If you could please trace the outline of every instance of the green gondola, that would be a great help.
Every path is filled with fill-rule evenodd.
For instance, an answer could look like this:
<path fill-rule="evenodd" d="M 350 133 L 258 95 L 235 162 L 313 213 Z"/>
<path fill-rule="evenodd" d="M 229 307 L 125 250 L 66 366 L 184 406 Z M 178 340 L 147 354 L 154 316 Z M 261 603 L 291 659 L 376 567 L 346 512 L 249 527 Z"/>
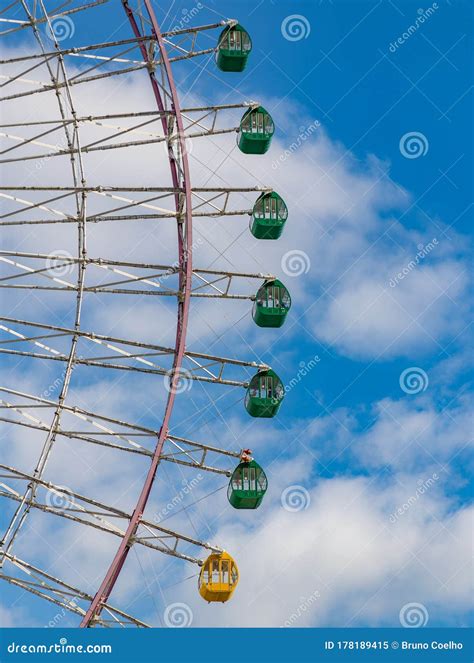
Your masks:
<path fill-rule="evenodd" d="M 252 49 L 252 44 L 250 36 L 247 32 L 241 25 L 238 24 L 233 26 L 229 26 L 224 29 L 220 36 L 216 53 L 216 62 L 219 69 L 226 72 L 241 72 L 245 69 L 249 55 Z"/>
<path fill-rule="evenodd" d="M 252 235 L 258 239 L 278 239 L 281 235 L 288 216 L 288 209 L 283 199 L 275 192 L 269 193 L 262 193 L 256 201 L 252 213 L 250 228 Z"/>
<path fill-rule="evenodd" d="M 240 150 L 246 154 L 265 154 L 269 148 L 274 131 L 275 130 L 273 121 L 269 113 L 261 106 L 254 108 L 250 108 L 243 116 L 241 120 L 238 144 Z"/>
<path fill-rule="evenodd" d="M 262 501 L 268 486 L 267 478 L 261 466 L 253 460 L 249 462 L 241 462 L 235 469 L 230 480 L 227 494 L 230 504 L 237 509 L 255 509 L 259 507 Z"/>
<path fill-rule="evenodd" d="M 267 418 L 274 417 L 277 413 L 284 397 L 284 389 L 281 381 L 274 371 L 270 369 L 260 371 L 252 378 L 248 387 L 245 399 L 245 406 L 249 414 L 254 417 Z"/>
<path fill-rule="evenodd" d="M 277 328 L 282 326 L 291 307 L 291 298 L 288 291 L 281 281 L 277 280 L 268 281 L 261 286 L 257 293 L 252 312 L 253 319 L 259 327 L 268 327 Z"/>

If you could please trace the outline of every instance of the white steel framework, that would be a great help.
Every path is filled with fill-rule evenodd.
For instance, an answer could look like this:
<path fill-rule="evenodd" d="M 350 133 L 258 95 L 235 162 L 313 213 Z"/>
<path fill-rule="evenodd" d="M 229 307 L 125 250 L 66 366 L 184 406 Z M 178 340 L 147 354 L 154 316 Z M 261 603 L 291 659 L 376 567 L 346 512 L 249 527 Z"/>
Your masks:
<path fill-rule="evenodd" d="M 0 192 L 2 232 L 34 232 L 47 228 L 75 228 L 75 255 L 22 250 L 22 245 L 2 247 L 0 287 L 11 305 L 0 317 L 0 353 L 3 360 L 36 359 L 42 366 L 58 362 L 64 363 L 57 398 L 27 392 L 10 383 L 0 386 L 0 423 L 29 435 L 43 435 L 40 452 L 29 469 L 0 463 L 0 501 L 14 505 L 0 539 L 0 579 L 79 616 L 82 626 L 148 626 L 145 622 L 112 605 L 109 598 L 131 548 L 136 545 L 201 566 L 201 554 L 221 548 L 147 520 L 143 515 L 159 465 L 163 462 L 228 477 L 240 454 L 240 449 L 226 449 L 172 434 L 170 419 L 182 379 L 240 388 L 248 386 L 249 372 L 269 368 L 261 362 L 197 352 L 185 346 L 190 298 L 253 301 L 260 282 L 274 278 L 271 274 L 224 271 L 196 267 L 193 263 L 192 220 L 200 218 L 228 219 L 251 214 L 256 198 L 271 187 L 192 187 L 188 155 L 190 142 L 237 131 L 235 115 L 258 105 L 255 101 L 181 108 L 173 76 L 174 63 L 215 55 L 219 31 L 237 21 L 228 19 L 219 22 L 161 32 L 150 0 L 88 1 L 15 0 L 0 10 L 0 37 L 9 45 L 19 35 L 28 35 L 30 51 L 2 58 L 0 101 L 7 110 L 12 104 L 13 112 L 0 126 L 2 170 L 8 175 Z M 93 596 L 34 564 L 15 555 L 16 543 L 31 513 L 57 518 L 113 536 L 120 541 L 117 553 L 101 585 Z M 55 446 L 65 440 L 73 441 L 77 449 L 94 447 L 143 458 L 146 478 L 134 511 L 128 511 L 64 487 L 48 473 Z M 69 397 L 73 373 L 78 366 L 160 376 L 169 380 L 162 426 L 152 427 L 86 409 Z M 176 300 L 176 336 L 174 346 L 94 332 L 83 321 L 85 301 L 102 294 L 135 296 L 167 296 Z M 177 227 L 178 259 L 174 262 L 143 262 L 94 255 L 88 250 L 87 229 L 102 224 L 114 232 L 115 224 L 132 223 L 137 226 L 172 219 Z M 87 177 L 86 158 L 93 153 L 117 153 L 152 148 L 158 161 L 169 160 L 171 186 L 141 186 L 138 177 L 115 185 Z M 95 89 L 106 80 L 128 81 L 149 76 L 156 108 L 86 114 L 77 110 L 74 97 L 76 90 Z M 85 13 L 91 20 L 105 5 L 130 24 L 127 37 L 65 47 L 55 33 L 55 22 Z M 24 293 L 42 298 L 45 306 L 60 293 L 69 293 L 74 303 L 71 325 L 27 317 L 20 307 Z M 69 183 L 11 181 L 10 173 L 31 165 L 39 171 L 57 173 L 57 162 L 64 169 L 64 158 L 69 162 Z M 45 118 L 17 112 L 43 99 L 56 99 Z"/>

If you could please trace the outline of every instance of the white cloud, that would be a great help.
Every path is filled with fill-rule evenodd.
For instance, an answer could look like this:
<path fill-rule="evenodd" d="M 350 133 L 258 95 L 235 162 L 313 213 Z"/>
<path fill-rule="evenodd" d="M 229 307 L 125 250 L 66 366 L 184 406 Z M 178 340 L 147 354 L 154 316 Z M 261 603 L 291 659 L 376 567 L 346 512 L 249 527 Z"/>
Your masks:
<path fill-rule="evenodd" d="M 404 395 L 398 400 L 386 398 L 372 404 L 368 410 L 360 413 L 361 420 L 368 415 L 371 423 L 362 431 L 357 411 L 351 415 L 343 408 L 338 408 L 329 415 L 317 420 L 306 428 L 303 421 L 295 425 L 295 431 L 304 427 L 300 437 L 316 455 L 324 467 L 337 468 L 342 462 L 357 471 L 390 469 L 402 473 L 420 472 L 422 478 L 429 468 L 440 471 L 460 454 L 467 451 L 472 443 L 470 420 L 471 398 L 469 393 L 463 394 L 461 388 L 459 397 L 447 400 L 444 396 L 435 398 L 430 394 Z M 434 379 L 429 389 L 433 391 L 436 387 Z"/>
<path fill-rule="evenodd" d="M 462 329 L 465 306 L 463 298 L 467 284 L 467 275 L 464 267 L 452 261 L 446 261 L 434 267 L 421 267 L 394 288 L 382 281 L 380 272 L 386 273 L 386 267 L 374 265 L 372 277 L 348 274 L 327 298 L 323 298 L 321 311 L 315 310 L 315 332 L 325 342 L 336 347 L 348 356 L 386 360 L 395 355 L 422 355 L 439 348 Z"/>
<path fill-rule="evenodd" d="M 195 219 L 196 252 L 194 265 L 234 271 L 271 272 L 284 278 L 294 297 L 294 319 L 310 307 L 305 321 L 317 338 L 349 357 L 370 358 L 405 355 L 435 347 L 460 331 L 465 310 L 466 268 L 462 258 L 454 254 L 460 243 L 454 232 L 450 241 L 442 236 L 443 224 L 438 219 L 429 224 L 423 219 L 416 231 L 403 227 L 413 201 L 409 194 L 389 178 L 390 166 L 371 155 L 361 163 L 342 145 L 330 139 L 322 126 L 278 168 L 272 167 L 304 124 L 302 111 L 286 103 L 276 109 L 276 120 L 285 126 L 286 118 L 301 114 L 297 129 L 292 125 L 285 140 L 277 133 L 269 154 L 253 159 L 237 150 L 234 134 L 194 140 L 191 158 L 193 185 L 239 186 L 272 185 L 287 201 L 290 216 L 283 237 L 277 242 L 257 242 L 248 234 L 248 218 Z M 176 238 L 173 220 L 89 225 L 88 238 L 89 255 L 172 264 L 176 258 Z M 115 185 L 135 181 L 141 185 L 165 185 L 169 175 L 163 145 L 85 154 L 86 174 L 89 184 Z M 135 107 L 151 108 L 153 103 L 146 78 L 137 76 L 131 83 L 124 76 L 119 82 L 107 79 L 91 86 L 77 86 L 73 91 L 79 114 L 108 112 L 112 98 L 115 112 Z M 12 228 L 6 235 L 18 249 L 51 252 L 52 248 L 75 251 L 75 228 L 71 226 L 47 226 L 19 236 Z M 69 182 L 69 174 L 59 158 L 53 158 L 40 170 L 25 177 L 14 163 L 8 173 L 9 180 L 33 181 L 39 184 Z M 214 325 L 217 332 L 224 331 L 225 319 L 217 313 L 225 304 L 214 300 L 199 313 L 194 306 L 192 337 L 202 334 L 204 340 L 212 339 Z M 298 278 L 287 277 L 281 269 L 281 259 L 287 250 L 304 249 L 312 259 L 310 272 Z M 388 282 L 416 256 L 419 243 L 426 243 L 439 234 L 439 246 L 393 289 Z M 106 129 L 88 125 L 82 128 L 83 144 L 98 138 Z M 94 194 L 89 196 L 89 211 L 99 211 L 108 200 Z M 38 101 L 45 116 L 54 114 L 49 95 L 40 95 Z M 242 207 L 252 206 L 255 193 L 241 197 Z M 252 295 L 258 284 L 254 281 L 240 288 Z M 186 104 L 197 105 L 203 102 L 196 93 Z M 277 102 L 269 98 L 263 102 L 271 109 Z M 89 298 L 88 311 L 98 304 Z M 72 201 L 54 203 L 61 209 Z M 245 327 L 250 330 L 253 324 L 248 316 Z M 132 304 L 126 300 L 121 305 L 128 310 Z M 44 292 L 48 302 L 54 302 L 52 295 Z M 39 306 L 31 296 L 35 312 Z M 208 309 L 213 311 L 211 324 Z"/>
<path fill-rule="evenodd" d="M 203 606 L 193 587 L 177 596 L 192 605 L 197 626 L 279 626 L 290 620 L 293 626 L 354 625 L 398 625 L 398 611 L 410 599 L 424 604 L 433 612 L 448 604 L 453 615 L 462 613 L 468 609 L 470 592 L 469 584 L 461 580 L 469 560 L 468 532 L 470 515 L 467 509 L 449 515 L 445 513 L 446 503 L 428 492 L 404 516 L 403 521 L 393 524 L 389 521 L 390 510 L 398 506 L 404 494 L 396 485 L 384 485 L 365 478 L 321 480 L 310 491 L 311 501 L 308 509 L 295 513 L 286 512 L 275 498 L 271 509 L 266 509 L 265 522 L 254 527 L 247 525 L 227 524 L 221 531 L 221 538 L 227 542 L 227 548 L 238 562 L 241 575 L 240 583 L 231 601 L 224 606 Z M 320 593 L 316 601 L 307 601 L 316 592 Z M 308 603 L 307 610 L 297 608 Z M 291 621 L 294 613 L 298 614 L 298 619 Z"/>
<path fill-rule="evenodd" d="M 366 477 L 315 480 L 306 456 L 275 460 L 268 468 L 271 487 L 261 512 L 238 514 L 226 507 L 225 496 L 203 502 L 197 512 L 197 527 L 236 556 L 243 578 L 231 604 L 206 607 L 196 595 L 195 582 L 165 594 L 182 596 L 194 607 L 196 625 L 281 625 L 316 589 L 321 594 L 295 625 L 385 622 L 396 626 L 401 603 L 416 599 L 435 611 L 445 600 L 460 614 L 467 608 L 468 591 L 459 574 L 466 562 L 467 509 L 450 513 L 451 504 L 438 485 L 393 525 L 388 515 L 404 501 L 422 472 L 450 459 L 464 445 L 467 417 L 464 407 L 452 412 L 455 422 L 440 418 L 434 405 L 420 401 L 385 401 L 374 405 L 375 424 L 364 434 L 358 432 L 356 417 L 341 409 L 334 414 L 349 430 L 334 425 L 334 419 L 318 420 L 309 427 L 311 451 L 326 464 L 349 444 L 357 459 L 357 469 L 377 470 L 388 465 L 399 474 L 389 486 Z M 196 266 L 235 271 L 272 272 L 286 280 L 293 296 L 295 320 L 301 316 L 317 339 L 351 358 L 382 358 L 420 353 L 461 331 L 466 285 L 463 260 L 453 253 L 457 245 L 441 238 L 436 250 L 393 289 L 388 281 L 413 258 L 419 243 L 430 241 L 435 231 L 429 226 L 414 231 L 404 228 L 403 217 L 412 201 L 409 194 L 389 179 L 388 166 L 372 156 L 360 163 L 322 130 L 279 168 L 271 166 L 288 145 L 277 134 L 270 154 L 254 160 L 237 152 L 233 135 L 195 142 L 191 159 L 194 185 L 208 183 L 208 174 L 220 165 L 212 184 L 236 186 L 271 185 L 288 201 L 290 218 L 280 242 L 255 242 L 247 231 L 248 217 L 195 221 L 196 235 L 204 240 L 196 250 Z M 126 462 L 110 453 L 73 442 L 58 443 L 48 469 L 48 478 L 96 496 L 99 500 L 131 508 L 138 492 L 142 458 Z M 164 395 L 161 376 L 150 380 L 76 370 L 68 402 L 135 421 L 145 418 L 158 428 Z M 216 403 L 218 390 L 195 386 L 178 411 L 186 419 L 175 423 L 205 442 L 208 433 L 217 446 L 238 448 L 243 440 L 257 450 L 281 450 L 281 438 L 266 423 L 242 421 L 235 413 L 235 395 Z M 249 315 L 250 301 L 235 306 L 223 301 L 193 301 L 188 348 L 257 359 L 277 337 L 258 335 Z M 103 333 L 167 344 L 174 340 L 175 304 L 108 296 L 85 296 L 84 326 Z M 76 525 L 42 526 L 36 517 L 37 531 L 54 545 L 42 551 L 47 566 L 54 563 L 67 578 L 93 589 L 116 548 L 116 539 L 94 532 L 78 536 Z M 174 221 L 90 226 L 89 255 L 172 264 L 177 256 Z M 161 147 L 86 156 L 88 184 L 165 184 L 170 178 Z M 58 248 L 75 251 L 75 227 L 48 226 L 25 234 L 22 229 L 5 233 L 12 249 L 50 252 Z M 45 296 L 42 301 L 33 293 L 25 293 L 16 311 L 71 327 L 73 296 Z M 105 80 L 95 86 L 73 90 L 79 113 L 107 112 L 116 84 Z M 26 470 L 32 469 L 44 436 L 16 430 L 7 437 L 15 443 L 15 452 L 7 450 L 7 458 Z M 70 175 L 60 157 L 35 173 L 15 166 L 8 173 L 11 182 L 70 183 Z M 116 109 L 153 107 L 145 76 L 137 83 L 123 81 Z M 310 490 L 311 507 L 297 514 L 285 512 L 279 505 L 281 487 L 300 482 Z M 282 275 L 281 260 L 286 250 L 304 249 L 312 259 L 309 273 L 296 279 Z M 12 383 L 25 385 L 25 390 L 40 394 L 51 381 L 50 370 L 36 365 L 33 375 L 11 371 Z M 119 584 L 118 599 L 129 602 L 143 582 L 141 569 L 129 559 L 130 571 Z M 171 482 L 157 481 L 149 511 L 155 513 L 175 489 L 179 474 Z M 160 574 L 169 561 L 146 557 L 146 569 Z M 52 102 L 43 94 L 35 113 L 53 114 Z M 289 319 L 283 332 L 294 341 L 300 329 Z M 189 532 L 191 526 L 186 513 L 171 521 Z M 90 210 L 99 211 L 103 201 L 91 195 Z M 212 483 L 213 476 L 195 492 L 201 497 Z M 97 137 L 97 128 L 84 130 L 84 139 Z M 256 282 L 244 283 L 245 291 L 253 294 Z M 251 193 L 242 204 L 251 207 L 255 196 Z M 67 551 L 70 557 L 58 559 L 60 551 Z M 26 539 L 20 550 L 30 552 Z"/>

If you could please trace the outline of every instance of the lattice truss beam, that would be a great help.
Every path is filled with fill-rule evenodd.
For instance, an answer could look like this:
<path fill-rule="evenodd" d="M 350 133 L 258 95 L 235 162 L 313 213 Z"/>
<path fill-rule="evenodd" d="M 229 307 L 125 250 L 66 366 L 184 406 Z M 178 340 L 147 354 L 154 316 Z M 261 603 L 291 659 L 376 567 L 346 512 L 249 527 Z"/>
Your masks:
<path fill-rule="evenodd" d="M 29 509 L 34 508 L 50 514 L 112 534 L 123 539 L 125 533 L 124 524 L 129 522 L 131 515 L 114 507 L 106 505 L 100 502 L 50 482 L 45 481 L 6 465 L 0 464 L 0 496 L 26 505 Z M 169 555 L 200 565 L 202 560 L 187 554 L 178 549 L 181 544 L 191 545 L 198 548 L 219 551 L 218 547 L 212 545 L 173 531 L 145 519 L 141 519 L 138 529 L 130 544 L 139 544 Z M 8 482 L 20 480 L 26 483 L 34 481 L 37 486 L 36 494 L 24 501 L 23 492 L 15 489 Z"/>
<path fill-rule="evenodd" d="M 2 553 L 2 559 L 3 565 L 0 571 L 0 578 L 11 585 L 35 595 L 56 605 L 61 608 L 82 617 L 86 614 L 86 610 L 93 597 L 89 594 L 59 579 L 47 572 L 9 553 Z M 146 623 L 107 603 L 103 607 L 103 614 L 96 619 L 96 624 L 105 627 L 119 626 L 124 627 L 149 627 Z"/>
<path fill-rule="evenodd" d="M 22 505 L 29 511 L 33 509 L 122 538 L 131 516 L 126 512 L 49 481 L 0 463 L 0 497 Z M 60 426 L 56 429 L 56 437 L 109 448 L 120 452 L 136 454 L 150 458 L 159 431 L 85 410 L 75 405 L 64 405 Z M 82 617 L 86 614 L 85 607 L 93 600 L 89 594 L 14 556 L 9 550 L 16 523 L 12 522 L 3 539 L 0 554 L 0 578 L 19 588 L 34 594 Z M 159 460 L 229 477 L 240 452 L 227 450 L 168 434 Z M 130 541 L 130 546 L 137 545 L 199 565 L 203 562 L 196 554 L 205 551 L 220 551 L 219 547 L 164 527 L 159 523 L 142 518 L 134 536 Z M 0 391 L 0 421 L 33 430 L 47 431 L 50 425 L 47 420 L 58 405 L 53 400 L 2 387 Z M 145 623 L 106 602 L 100 617 L 93 624 L 101 626 L 129 626 L 146 627 Z M 35 485 L 35 492 L 20 490 L 18 483 Z"/>
<path fill-rule="evenodd" d="M 151 66 L 142 59 L 132 59 L 128 57 L 136 50 L 137 38 L 120 40 L 109 41 L 66 49 L 61 48 L 45 52 L 46 57 L 51 58 L 59 53 L 64 57 L 68 57 L 98 61 L 89 71 L 94 71 L 106 64 L 117 66 L 117 75 Z M 218 32 L 226 26 L 237 24 L 236 19 L 227 19 L 215 23 L 198 26 L 182 27 L 177 26 L 170 31 L 162 33 L 171 63 L 199 56 L 214 54 L 216 50 Z M 10 35 L 31 27 L 31 22 L 8 17 L 10 11 L 13 15 L 13 10 L 21 4 L 20 0 L 16 0 L 0 11 L 0 36 Z M 71 0 L 61 3 L 63 7 L 76 2 L 77 6 L 66 9 L 62 8 L 58 12 L 49 14 L 49 21 L 53 22 L 64 17 L 72 17 L 79 12 L 106 4 L 111 0 L 97 0 L 90 2 L 79 0 Z M 154 38 L 150 35 L 145 35 L 138 40 L 146 45 L 153 68 L 158 67 L 162 62 L 159 51 L 154 47 Z M 0 63 L 16 62 L 33 63 L 42 56 L 35 54 L 30 54 L 7 60 L 0 60 Z M 45 26 L 47 19 L 40 11 L 40 7 L 38 2 L 38 13 L 33 12 L 36 26 Z M 121 65 L 135 65 L 125 71 L 121 71 Z M 215 33 L 209 36 L 210 31 Z"/>
<path fill-rule="evenodd" d="M 100 151 L 138 147 L 160 143 L 176 144 L 182 135 L 188 141 L 205 137 L 238 132 L 240 124 L 230 120 L 233 116 L 229 111 L 238 110 L 244 111 L 249 108 L 258 106 L 258 102 L 251 101 L 242 103 L 182 109 L 184 123 L 183 132 L 179 132 L 174 123 L 174 116 L 171 111 L 146 111 L 134 113 L 122 113 L 83 117 L 62 121 L 48 119 L 25 123 L 8 123 L 0 124 L 0 136 L 12 143 L 0 151 L 0 164 L 48 159 L 69 154 L 77 154 L 78 150 L 77 146 L 66 146 L 55 138 L 63 127 L 72 124 L 88 128 L 87 139 L 81 149 L 83 154 Z M 0 103 L 18 99 L 29 94 L 39 94 L 39 89 L 25 93 L 20 93 L 0 98 Z M 159 131 L 163 116 L 167 119 L 169 130 L 166 135 Z M 49 91 L 50 87 L 44 85 L 44 91 Z M 188 149 L 191 150 L 191 142 Z"/>
<path fill-rule="evenodd" d="M 49 51 L 0 60 L 3 72 L 0 77 L 3 94 L 0 98 L 2 102 L 12 101 L 48 92 L 95 82 L 145 69 L 152 71 L 159 70 L 162 63 L 159 52 L 151 35 L 144 35 L 132 38 L 65 49 L 59 48 Z M 173 109 L 166 102 L 163 110 L 93 115 L 63 119 L 42 118 L 27 123 L 9 122 L 0 125 L 0 135 L 11 144 L 0 151 L 0 163 L 51 158 L 77 152 L 77 145 L 67 145 L 58 137 L 65 124 L 88 129 L 89 140 L 83 142 L 80 150 L 84 153 L 161 143 L 174 144 L 176 149 L 181 135 L 176 126 Z M 163 34 L 171 63 L 196 57 L 215 54 L 219 31 L 227 25 L 236 24 L 234 19 L 197 27 L 178 29 Z M 251 101 L 242 103 L 180 109 L 183 120 L 183 134 L 190 139 L 238 131 L 239 125 L 228 119 L 235 114 L 229 112 L 256 106 L 258 102 Z M 59 56 L 74 66 L 74 73 L 65 81 L 35 80 L 30 77 L 44 72 L 44 64 L 54 60 Z M 29 22 L 0 17 L 0 24 L 6 26 L 2 34 L 6 35 L 32 25 Z M 53 24 L 54 19 L 66 17 L 78 11 L 103 4 L 98 2 L 63 11 L 57 16 L 49 16 L 49 25 Z M 34 18 L 36 27 L 47 22 L 43 15 Z M 138 46 L 144 46 L 147 52 L 147 61 L 143 60 Z M 163 132 L 162 119 L 166 119 L 167 131 Z M 206 49 L 198 46 L 205 39 Z M 162 91 L 169 93 L 161 83 Z M 150 27 L 144 26 L 143 33 Z"/>
<path fill-rule="evenodd" d="M 72 187 L 5 187 L 1 196 L 6 207 L 0 218 L 1 226 L 11 226 L 71 223 L 77 228 L 77 256 L 1 251 L 0 261 L 7 271 L 0 279 L 0 288 L 73 291 L 76 302 L 72 327 L 62 327 L 10 317 L 0 319 L 0 353 L 65 362 L 56 400 L 1 387 L 0 422 L 45 434 L 40 455 L 31 474 L 5 464 L 0 465 L 0 498 L 13 502 L 15 510 L 0 543 L 0 578 L 80 616 L 90 625 L 146 626 L 146 624 L 109 604 L 110 588 L 97 599 L 13 554 L 14 542 L 30 511 L 38 511 L 121 538 L 127 549 L 135 544 L 200 565 L 199 551 L 220 549 L 145 519 L 137 509 L 131 514 L 47 480 L 47 467 L 54 444 L 62 438 L 144 456 L 153 463 L 168 462 L 229 476 L 239 454 L 170 434 L 166 426 L 155 430 L 88 411 L 67 402 L 69 384 L 76 364 L 167 375 L 173 386 L 177 375 L 171 368 L 177 349 L 93 333 L 81 328 L 81 311 L 85 293 L 164 295 L 176 296 L 180 310 L 186 286 L 187 250 L 192 248 L 184 221 L 189 215 L 207 217 L 250 215 L 256 194 L 270 189 L 197 189 L 185 196 L 187 140 L 238 131 L 238 117 L 256 102 L 182 109 L 182 125 L 179 131 L 162 49 L 165 44 L 171 63 L 214 54 L 220 30 L 233 20 L 164 33 L 161 48 L 152 33 L 150 21 L 140 9 L 130 10 L 128 1 L 121 3 L 138 21 L 135 37 L 66 49 L 54 37 L 53 21 L 102 6 L 109 0 L 60 0 L 48 16 L 44 0 L 17 0 L 0 9 L 0 34 L 5 37 L 31 28 L 36 44 L 36 52 L 0 61 L 2 72 L 0 76 L 1 97 L 8 118 L 0 128 L 2 140 L 1 163 L 47 161 L 64 155 L 70 162 Z M 170 217 L 177 220 L 181 261 L 171 265 L 135 263 L 89 257 L 86 247 L 87 224 L 111 221 L 143 221 Z M 176 172 L 172 188 L 87 187 L 82 155 L 91 152 L 139 147 L 161 143 Z M 74 107 L 71 90 L 142 70 L 147 71 L 162 101 L 158 110 L 80 116 Z M 183 357 L 184 378 L 246 387 L 247 369 L 267 368 L 262 364 L 185 351 Z M 254 299 L 254 294 L 236 294 L 231 287 L 236 282 L 274 278 L 263 274 L 247 274 L 192 269 L 191 296 Z M 48 94 L 55 95 L 60 115 L 21 123 L 8 111 Z M 228 375 L 228 371 L 245 372 L 245 377 Z"/>
<path fill-rule="evenodd" d="M 87 277 L 81 287 L 83 293 L 180 297 L 180 290 L 176 282 L 180 269 L 177 263 L 169 265 L 140 263 L 89 257 L 76 258 L 65 252 L 60 251 L 49 254 L 26 253 L 14 251 L 0 251 L 0 264 L 3 268 L 0 272 L 0 289 L 77 292 L 78 286 L 74 279 L 74 274 L 84 265 L 88 267 Z M 195 268 L 192 273 L 193 278 L 191 297 L 254 300 L 256 292 L 262 281 L 275 279 L 272 274 L 257 273 L 230 272 Z M 248 287 L 249 282 L 256 285 Z M 243 294 L 244 285 L 247 291 Z"/>
<path fill-rule="evenodd" d="M 182 199 L 185 193 L 181 190 L 168 187 L 123 187 L 103 186 L 91 187 L 27 186 L 13 186 L 3 185 L 0 194 L 1 202 L 0 226 L 42 225 L 78 223 L 70 208 L 71 199 L 79 193 L 89 195 L 89 206 L 94 208 L 94 213 L 90 212 L 86 219 L 88 223 L 99 223 L 109 221 L 145 221 L 155 219 L 177 218 L 177 213 L 172 204 L 174 196 L 178 195 Z M 273 191 L 269 187 L 225 188 L 201 188 L 197 187 L 192 189 L 192 212 L 194 218 L 207 217 L 212 218 L 230 216 L 251 215 L 256 198 L 262 193 L 269 193 Z"/>
<path fill-rule="evenodd" d="M 77 255 L 83 258 L 87 257 L 86 244 L 86 222 L 87 212 L 86 203 L 87 195 L 78 189 L 85 184 L 85 178 L 78 125 L 73 121 L 76 113 L 63 56 L 57 53 L 57 42 L 53 39 L 56 49 L 55 57 L 45 57 L 44 35 L 40 31 L 37 23 L 40 12 L 47 26 L 51 29 L 51 24 L 42 0 L 32 3 L 22 0 L 10 4 L 1 11 L 0 18 L 5 19 L 10 11 L 14 14 L 16 22 L 19 15 L 23 17 L 22 23 L 28 23 L 31 29 L 34 43 L 40 56 L 42 71 L 54 87 L 57 107 L 62 130 L 62 140 L 69 153 L 68 160 L 73 188 L 77 189 L 73 198 L 77 235 Z M 61 405 L 67 396 L 75 359 L 78 340 L 76 333 L 80 328 L 83 290 L 85 275 L 85 263 L 81 261 L 76 271 L 77 279 L 75 284 L 76 290 L 73 327 L 74 332 L 70 337 L 70 344 L 66 352 L 67 359 L 59 390 L 58 402 L 47 430 L 39 458 L 36 463 L 35 476 L 41 478 L 50 457 L 56 437 L 56 429 L 59 425 L 61 414 Z M 34 498 L 38 486 L 30 482 L 6 529 L 2 547 L 2 555 L 12 553 L 12 547 L 15 539 L 26 519 L 30 509 L 25 505 L 27 500 Z"/>
<path fill-rule="evenodd" d="M 75 359 L 75 364 L 93 367 L 161 375 L 169 378 L 168 388 L 183 389 L 182 380 L 194 380 L 240 387 L 249 386 L 246 379 L 232 379 L 226 376 L 229 368 L 263 370 L 269 368 L 266 364 L 250 361 L 239 360 L 185 350 L 183 366 L 180 370 L 173 372 L 172 363 L 175 352 L 175 348 L 99 334 L 91 331 L 69 329 L 64 327 L 0 316 L 0 353 L 60 362 L 68 362 L 67 350 L 74 335 L 83 341 Z"/>
<path fill-rule="evenodd" d="M 64 404 L 61 424 L 57 428 L 57 437 L 105 447 L 128 453 L 152 457 L 154 444 L 160 431 L 144 426 L 86 410 L 76 405 Z M 228 476 L 232 468 L 219 466 L 223 460 L 239 458 L 240 452 L 222 449 L 168 433 L 159 460 Z M 49 427 L 48 419 L 53 410 L 57 407 L 57 402 L 44 397 L 30 394 L 5 387 L 0 387 L 0 421 L 39 431 L 47 431 Z"/>

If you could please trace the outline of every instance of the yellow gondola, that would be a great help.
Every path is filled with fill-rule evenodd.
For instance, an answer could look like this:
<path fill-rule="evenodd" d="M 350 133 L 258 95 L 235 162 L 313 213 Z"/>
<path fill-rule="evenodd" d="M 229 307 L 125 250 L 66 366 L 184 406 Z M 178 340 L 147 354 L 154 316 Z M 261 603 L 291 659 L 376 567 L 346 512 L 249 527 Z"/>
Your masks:
<path fill-rule="evenodd" d="M 207 602 L 225 602 L 230 599 L 238 583 L 239 577 L 237 565 L 231 556 L 225 552 L 220 553 L 213 553 L 207 558 L 202 567 L 200 572 L 198 584 L 200 594 Z"/>

